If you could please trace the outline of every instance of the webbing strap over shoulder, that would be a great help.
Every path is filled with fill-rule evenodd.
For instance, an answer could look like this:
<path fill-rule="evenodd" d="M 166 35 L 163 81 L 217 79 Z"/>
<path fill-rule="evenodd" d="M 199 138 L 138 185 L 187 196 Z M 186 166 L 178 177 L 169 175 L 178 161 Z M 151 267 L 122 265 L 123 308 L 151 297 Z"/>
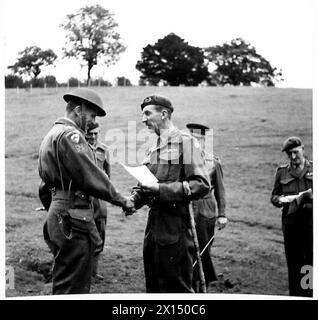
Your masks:
<path fill-rule="evenodd" d="M 57 138 L 56 149 L 57 164 L 58 166 L 60 176 L 62 191 L 65 192 L 65 188 L 63 178 L 60 161 L 59 156 L 59 143 L 64 133 L 63 131 Z M 66 234 L 62 231 L 63 232 L 65 237 L 70 240 L 72 237 L 72 228 L 69 235 Z M 69 200 L 70 198 L 70 190 L 72 181 L 71 179 L 68 190 L 69 191 L 68 194 Z M 63 218 L 60 216 L 59 215 L 58 220 L 59 224 L 62 223 L 63 223 Z M 64 208 L 65 212 L 68 212 L 68 208 L 66 208 L 66 205 L 64 201 Z"/>
<path fill-rule="evenodd" d="M 65 187 L 63 179 L 62 171 L 60 162 L 59 151 L 59 144 L 61 139 L 65 133 L 66 132 L 63 132 L 58 135 L 56 145 L 56 151 L 57 163 L 59 171 L 61 183 L 62 190 L 65 191 L 66 188 Z M 68 188 L 69 191 L 71 187 L 72 180 L 71 179 Z"/>
<path fill-rule="evenodd" d="M 56 149 L 57 163 L 59 171 L 61 183 L 62 190 L 65 191 L 64 183 L 62 173 L 60 162 L 59 155 L 59 143 L 64 133 L 63 131 L 62 134 L 61 132 L 57 138 L 56 147 Z"/>

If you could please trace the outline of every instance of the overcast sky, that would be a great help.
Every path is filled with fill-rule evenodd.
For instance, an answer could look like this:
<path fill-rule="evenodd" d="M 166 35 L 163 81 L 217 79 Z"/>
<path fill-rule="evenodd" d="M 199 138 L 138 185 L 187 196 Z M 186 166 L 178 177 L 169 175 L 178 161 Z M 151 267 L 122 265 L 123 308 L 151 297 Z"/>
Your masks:
<path fill-rule="evenodd" d="M 5 65 L 13 64 L 17 58 L 18 52 L 31 45 L 36 45 L 44 49 L 51 48 L 60 58 L 64 41 L 64 32 L 59 26 L 66 15 L 86 5 L 99 4 L 114 13 L 114 17 L 119 25 L 119 31 L 127 48 L 116 65 L 108 68 L 99 66 L 92 68 L 92 78 L 101 76 L 112 82 L 116 76 L 126 76 L 136 85 L 141 74 L 135 69 L 136 61 L 140 59 L 143 48 L 148 44 L 154 44 L 159 39 L 172 32 L 183 38 L 191 45 L 202 47 L 220 45 L 235 38 L 240 37 L 250 42 L 262 56 L 269 60 L 272 66 L 282 69 L 285 81 L 278 86 L 306 88 L 312 87 L 312 69 L 313 21 L 312 4 L 310 0 L 173 0 L 101 0 L 97 1 L 81 0 L 4 0 L 4 35 Z M 72 76 L 85 79 L 86 75 L 86 68 L 81 69 L 78 61 L 70 60 L 63 60 L 59 58 L 54 68 L 47 69 L 43 74 L 54 74 L 59 81 L 64 81 Z"/>

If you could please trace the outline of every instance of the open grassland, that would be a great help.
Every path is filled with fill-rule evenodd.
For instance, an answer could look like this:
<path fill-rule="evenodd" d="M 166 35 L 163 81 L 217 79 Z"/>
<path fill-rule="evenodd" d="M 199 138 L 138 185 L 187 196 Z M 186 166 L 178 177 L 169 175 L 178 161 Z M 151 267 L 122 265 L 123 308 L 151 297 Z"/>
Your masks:
<path fill-rule="evenodd" d="M 105 136 L 106 129 L 120 128 L 126 135 L 116 142 L 124 145 L 127 135 L 127 121 L 137 121 L 137 132 L 142 129 L 140 103 L 147 94 L 159 93 L 170 97 L 175 107 L 174 122 L 180 129 L 184 129 L 187 122 L 200 122 L 214 128 L 213 151 L 222 159 L 227 195 L 227 214 L 230 221 L 228 227 L 216 234 L 212 253 L 217 271 L 235 285 L 231 288 L 220 284 L 208 287 L 209 293 L 235 293 L 287 295 L 287 270 L 284 255 L 280 211 L 272 206 L 269 200 L 276 167 L 286 161 L 280 150 L 282 141 L 291 135 L 298 135 L 303 139 L 308 157 L 312 159 L 312 91 L 303 89 L 255 88 L 239 88 L 131 87 L 95 88 L 102 96 L 108 113 L 107 117 L 99 119 L 102 129 L 101 139 Z M 61 97 L 65 90 L 59 89 L 35 89 L 31 91 L 6 90 L 5 154 L 6 220 L 6 264 L 15 267 L 15 289 L 6 291 L 8 296 L 34 295 L 50 294 L 50 284 L 47 280 L 52 257 L 42 238 L 42 226 L 47 213 L 33 210 L 41 205 L 37 196 L 39 180 L 37 169 L 38 150 L 41 140 L 50 128 L 56 118 L 64 114 L 65 104 Z M 91 293 L 145 293 L 143 272 L 142 253 L 143 234 L 147 216 L 145 207 L 132 216 L 123 219 L 120 208 L 109 205 L 106 247 L 102 255 L 101 272 L 105 277 L 105 281 L 93 283 Z M 120 191 L 127 194 L 135 183 L 134 179 L 128 176 L 117 163 L 112 168 L 112 179 Z"/>

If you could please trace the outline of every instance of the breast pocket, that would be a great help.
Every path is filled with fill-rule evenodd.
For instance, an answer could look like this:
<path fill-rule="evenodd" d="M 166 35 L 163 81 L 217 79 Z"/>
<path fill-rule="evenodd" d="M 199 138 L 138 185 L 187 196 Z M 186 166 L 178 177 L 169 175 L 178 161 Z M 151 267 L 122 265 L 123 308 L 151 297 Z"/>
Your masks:
<path fill-rule="evenodd" d="M 166 149 L 159 153 L 159 165 L 157 173 L 158 179 L 161 181 L 166 181 L 164 182 L 172 181 L 176 181 L 179 179 L 181 166 L 181 162 L 182 162 L 180 154 L 179 149 L 175 148 L 171 149 Z"/>
<path fill-rule="evenodd" d="M 297 185 L 295 182 L 295 179 L 292 177 L 287 177 L 281 180 L 282 190 L 284 195 L 291 195 L 298 194 L 298 190 Z"/>

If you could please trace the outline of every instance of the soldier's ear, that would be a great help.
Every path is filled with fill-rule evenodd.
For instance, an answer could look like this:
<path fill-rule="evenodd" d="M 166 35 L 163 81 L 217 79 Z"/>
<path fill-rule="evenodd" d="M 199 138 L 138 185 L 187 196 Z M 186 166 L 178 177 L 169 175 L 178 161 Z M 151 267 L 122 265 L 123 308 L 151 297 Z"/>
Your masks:
<path fill-rule="evenodd" d="M 168 114 L 169 113 L 165 110 L 163 110 L 161 111 L 162 115 L 162 119 L 163 119 L 167 118 Z"/>
<path fill-rule="evenodd" d="M 73 110 L 76 115 L 79 116 L 81 115 L 82 111 L 82 106 L 81 105 L 77 105 Z"/>

